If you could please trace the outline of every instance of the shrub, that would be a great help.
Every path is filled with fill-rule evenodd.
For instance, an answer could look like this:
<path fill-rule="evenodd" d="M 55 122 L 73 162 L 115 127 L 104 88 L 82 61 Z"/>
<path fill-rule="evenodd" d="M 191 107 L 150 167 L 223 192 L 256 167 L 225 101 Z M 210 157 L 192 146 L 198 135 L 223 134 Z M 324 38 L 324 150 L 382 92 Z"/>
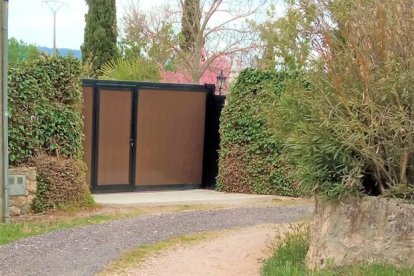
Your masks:
<path fill-rule="evenodd" d="M 86 167 L 81 158 L 83 153 L 82 140 L 82 124 L 81 109 L 83 104 L 80 83 L 80 62 L 73 57 L 65 57 L 53 56 L 40 59 L 30 62 L 20 64 L 9 71 L 9 160 L 12 165 L 31 165 L 37 167 L 38 179 L 38 191 L 32 207 L 35 212 L 40 212 L 65 205 L 88 205 L 93 204 L 93 199 L 88 190 L 85 173 Z"/>
<path fill-rule="evenodd" d="M 414 124 L 414 103 L 413 96 L 414 78 L 412 72 L 414 64 L 414 23 L 412 15 L 413 7 L 411 2 L 406 0 L 376 1 L 372 0 L 356 1 L 335 1 L 331 3 L 313 0 L 311 1 L 298 1 L 298 9 L 313 10 L 315 17 L 311 29 L 302 34 L 303 38 L 308 39 L 316 45 L 313 49 L 316 57 L 305 76 L 311 85 L 309 91 L 294 82 L 282 96 L 279 102 L 274 104 L 273 128 L 278 137 L 284 137 L 286 152 L 298 168 L 299 178 L 309 189 L 331 197 L 338 197 L 348 194 L 356 195 L 364 191 L 372 195 L 390 195 L 405 198 L 414 198 Z"/>
<path fill-rule="evenodd" d="M 270 127 L 274 132 L 275 136 L 283 142 L 284 151 L 290 164 L 294 165 L 296 170 L 291 176 L 300 183 L 301 188 L 305 194 L 310 194 L 314 192 L 319 192 L 326 195 L 330 198 L 342 196 L 346 194 L 354 194 L 360 192 L 360 186 L 353 183 L 351 181 L 353 175 L 360 175 L 362 166 L 361 159 L 348 148 L 335 139 L 331 130 L 322 125 L 316 118 L 321 112 L 319 104 L 308 100 L 314 99 L 316 92 L 314 87 L 304 86 L 304 81 L 298 78 L 287 85 L 286 92 L 276 101 L 272 102 L 268 118 Z"/>
<path fill-rule="evenodd" d="M 36 167 L 38 175 L 38 188 L 36 197 L 32 205 L 33 212 L 42 212 L 48 209 L 53 209 L 70 205 L 71 206 L 89 206 L 94 205 L 94 201 L 91 195 L 86 182 L 86 166 L 84 162 L 80 160 L 61 157 L 56 157 L 45 155 L 38 155 L 30 160 L 30 164 Z"/>
<path fill-rule="evenodd" d="M 9 123 L 9 155 L 10 163 L 14 165 L 22 164 L 37 153 L 45 152 L 51 155 L 60 155 L 68 157 L 78 158 L 82 156 L 82 120 L 81 115 L 82 99 L 80 83 L 80 66 L 79 61 L 72 57 L 47 57 L 27 63 L 23 63 L 9 70 L 9 112 L 10 116 Z"/>
<path fill-rule="evenodd" d="M 281 143 L 273 136 L 266 124 L 266 107 L 269 101 L 278 97 L 284 88 L 284 80 L 295 76 L 281 72 L 246 69 L 240 73 L 228 99 L 228 104 L 224 107 L 220 125 L 221 145 L 219 165 L 219 171 L 217 189 L 232 192 L 251 192 L 265 194 L 275 194 L 293 196 L 301 194 L 295 183 L 290 180 L 288 176 L 290 169 L 286 164 L 282 151 Z"/>
<path fill-rule="evenodd" d="M 137 81 L 153 81 L 158 82 L 161 78 L 160 70 L 154 62 L 140 57 L 135 57 L 128 59 L 118 59 L 114 61 L 110 61 L 102 65 L 100 73 L 102 79 L 128 80 Z"/>

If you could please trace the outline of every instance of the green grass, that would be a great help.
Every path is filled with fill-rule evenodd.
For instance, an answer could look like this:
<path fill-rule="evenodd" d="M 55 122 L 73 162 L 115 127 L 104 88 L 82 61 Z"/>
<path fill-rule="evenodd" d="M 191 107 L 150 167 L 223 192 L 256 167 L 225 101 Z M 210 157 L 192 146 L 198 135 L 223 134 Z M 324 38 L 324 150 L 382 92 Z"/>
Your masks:
<path fill-rule="evenodd" d="M 173 205 L 169 206 L 163 206 L 143 207 L 129 208 L 113 209 L 101 211 L 101 207 L 97 206 L 88 208 L 81 208 L 72 206 L 68 206 L 60 209 L 61 216 L 51 218 L 47 215 L 38 217 L 36 216 L 31 217 L 27 220 L 19 220 L 6 224 L 0 224 L 0 245 L 6 244 L 27 237 L 39 235 L 58 230 L 81 226 L 96 224 L 102 223 L 119 219 L 131 217 L 136 217 L 144 215 L 188 211 L 194 210 L 217 209 L 224 208 L 220 205 Z M 99 212 L 99 214 L 92 214 L 95 212 Z"/>
<path fill-rule="evenodd" d="M 92 215 L 87 217 L 76 218 L 59 220 L 47 221 L 36 221 L 18 222 L 14 222 L 7 224 L 0 224 L 0 245 L 6 244 L 16 240 L 28 237 L 42 234 L 61 229 L 65 229 L 73 227 L 94 224 L 102 223 L 107 221 L 116 219 L 116 217 L 112 215 Z"/>
<path fill-rule="evenodd" d="M 116 260 L 99 273 L 98 276 L 121 275 L 125 275 L 128 273 L 125 272 L 128 268 L 137 266 L 143 262 L 148 258 L 156 255 L 169 249 L 174 248 L 178 246 L 189 245 L 199 242 L 212 237 L 217 234 L 214 232 L 207 233 L 198 233 L 180 236 L 180 237 L 173 238 L 156 243 L 152 244 L 148 244 L 140 246 L 123 254 Z"/>
<path fill-rule="evenodd" d="M 289 234 L 278 244 L 272 257 L 265 261 L 262 271 L 262 276 L 303 276 L 307 275 L 312 276 L 392 276 L 397 275 L 406 276 L 410 276 L 414 275 L 414 267 L 397 267 L 386 264 L 359 264 L 357 265 L 322 269 L 318 271 L 312 272 L 306 269 L 305 264 L 306 253 L 309 247 L 308 230 L 303 227 L 298 227 L 290 234 Z"/>
<path fill-rule="evenodd" d="M 307 237 L 307 231 L 309 230 L 303 228 L 303 226 L 298 226 L 293 232 L 289 234 L 277 245 L 277 249 L 272 257 L 266 261 L 262 269 L 262 276 L 299 276 L 306 275 L 305 263 L 305 259 L 307 251 L 309 247 L 309 243 Z"/>

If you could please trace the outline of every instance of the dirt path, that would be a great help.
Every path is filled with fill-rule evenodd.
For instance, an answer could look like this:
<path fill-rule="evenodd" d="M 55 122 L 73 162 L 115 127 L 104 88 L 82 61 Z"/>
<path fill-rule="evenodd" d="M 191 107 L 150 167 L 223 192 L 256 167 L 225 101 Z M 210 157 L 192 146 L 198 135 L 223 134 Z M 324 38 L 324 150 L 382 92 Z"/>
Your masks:
<path fill-rule="evenodd" d="M 106 223 L 58 231 L 43 235 L 24 239 L 0 247 L 0 275 L 10 276 L 17 275 L 30 275 L 55 276 L 74 275 L 78 276 L 87 275 L 94 275 L 102 270 L 122 253 L 128 250 L 144 244 L 149 244 L 191 233 L 219 230 L 266 224 L 295 222 L 311 215 L 313 206 L 307 204 L 292 206 L 277 206 L 246 208 L 236 208 L 217 210 L 193 211 L 154 215 L 119 220 Z"/>
<path fill-rule="evenodd" d="M 254 276 L 259 275 L 263 260 L 271 256 L 275 238 L 286 233 L 289 229 L 289 224 L 271 224 L 251 227 L 223 232 L 215 238 L 204 241 L 197 244 L 169 250 L 149 259 L 137 267 L 131 267 L 125 270 L 121 275 L 140 276 L 191 276 L 195 275 L 202 276 L 212 275 L 217 276 L 238 276 L 243 275 Z"/>

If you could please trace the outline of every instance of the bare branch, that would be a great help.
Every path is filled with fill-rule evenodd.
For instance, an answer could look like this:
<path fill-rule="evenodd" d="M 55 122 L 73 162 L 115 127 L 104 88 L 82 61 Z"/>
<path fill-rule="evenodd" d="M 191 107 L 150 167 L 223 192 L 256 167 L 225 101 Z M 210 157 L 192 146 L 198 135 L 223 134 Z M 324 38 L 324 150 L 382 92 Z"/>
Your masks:
<path fill-rule="evenodd" d="M 264 9 L 271 0 L 209 0 L 193 1 L 201 7 L 188 7 L 189 3 L 184 0 L 176 0 L 171 2 L 168 8 L 158 8 L 156 13 L 152 12 L 144 13 L 136 9 L 130 9 L 126 14 L 123 26 L 124 36 L 140 44 L 140 39 L 145 41 L 144 51 L 148 52 L 156 44 L 167 45 L 170 56 L 181 69 L 187 72 L 195 83 L 214 63 L 220 57 L 224 56 L 231 63 L 238 55 L 247 55 L 258 50 L 257 33 L 246 27 L 246 21 Z M 186 24 L 186 31 L 193 41 L 188 49 L 181 49 L 180 32 L 179 17 L 181 17 L 181 24 Z M 183 11 L 186 7 L 194 14 L 200 12 L 200 22 L 192 22 L 198 16 L 183 16 Z M 173 33 L 169 36 L 162 32 L 168 26 Z M 244 58 L 240 56 L 239 61 Z"/>

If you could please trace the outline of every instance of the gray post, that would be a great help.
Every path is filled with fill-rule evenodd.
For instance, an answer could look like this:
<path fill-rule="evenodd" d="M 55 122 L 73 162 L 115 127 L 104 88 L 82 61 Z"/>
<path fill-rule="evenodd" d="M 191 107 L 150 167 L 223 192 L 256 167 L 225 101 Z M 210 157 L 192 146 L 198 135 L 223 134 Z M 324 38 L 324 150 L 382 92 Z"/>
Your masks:
<path fill-rule="evenodd" d="M 1 133 L 0 138 L 0 150 L 1 154 L 0 163 L 1 187 L 1 194 L 0 196 L 1 200 L 0 204 L 1 212 L 1 222 L 9 222 L 8 190 L 8 120 L 7 115 L 8 105 L 7 86 L 8 64 L 8 0 L 3 0 L 1 3 L 1 17 L 0 22 L 1 26 L 0 45 L 1 49 L 0 60 L 1 58 L 0 67 L 0 87 L 1 91 L 0 104 L 0 112 L 1 116 L 0 125 L 0 129 Z"/>
<path fill-rule="evenodd" d="M 4 185 L 3 181 L 1 181 L 0 194 L 0 216 L 1 222 L 5 222 L 5 213 L 4 215 L 5 207 L 4 205 L 5 201 L 5 196 Z M 4 16 L 3 15 L 4 5 L 3 0 L 0 5 L 1 5 L 0 10 L 0 23 L 1 27 L 0 29 L 3 30 L 3 20 Z M 1 94 L 3 94 L 2 86 L 3 82 L 3 69 L 2 62 L 0 62 L 0 84 Z M 1 45 L 3 45 L 3 33 L 1 30 L 0 38 L 0 47 L 1 51 L 0 56 L 3 56 L 3 48 Z M 3 175 L 3 165 L 2 167 L 3 160 L 3 156 L 1 156 L 0 165 L 0 175 Z M 0 136 L 0 145 L 1 147 L 3 142 L 2 135 L 0 135 Z M 3 131 L 3 127 L 1 122 L 0 121 L 1 127 L 0 125 L 1 131 Z M 2 103 L 0 103 L 0 113 L 2 111 L 1 109 Z M 0 96 L 0 102 L 1 100 L 2 96 L 1 98 Z"/>
<path fill-rule="evenodd" d="M 56 43 L 56 12 L 53 12 L 53 52 L 55 55 L 57 50 Z"/>

